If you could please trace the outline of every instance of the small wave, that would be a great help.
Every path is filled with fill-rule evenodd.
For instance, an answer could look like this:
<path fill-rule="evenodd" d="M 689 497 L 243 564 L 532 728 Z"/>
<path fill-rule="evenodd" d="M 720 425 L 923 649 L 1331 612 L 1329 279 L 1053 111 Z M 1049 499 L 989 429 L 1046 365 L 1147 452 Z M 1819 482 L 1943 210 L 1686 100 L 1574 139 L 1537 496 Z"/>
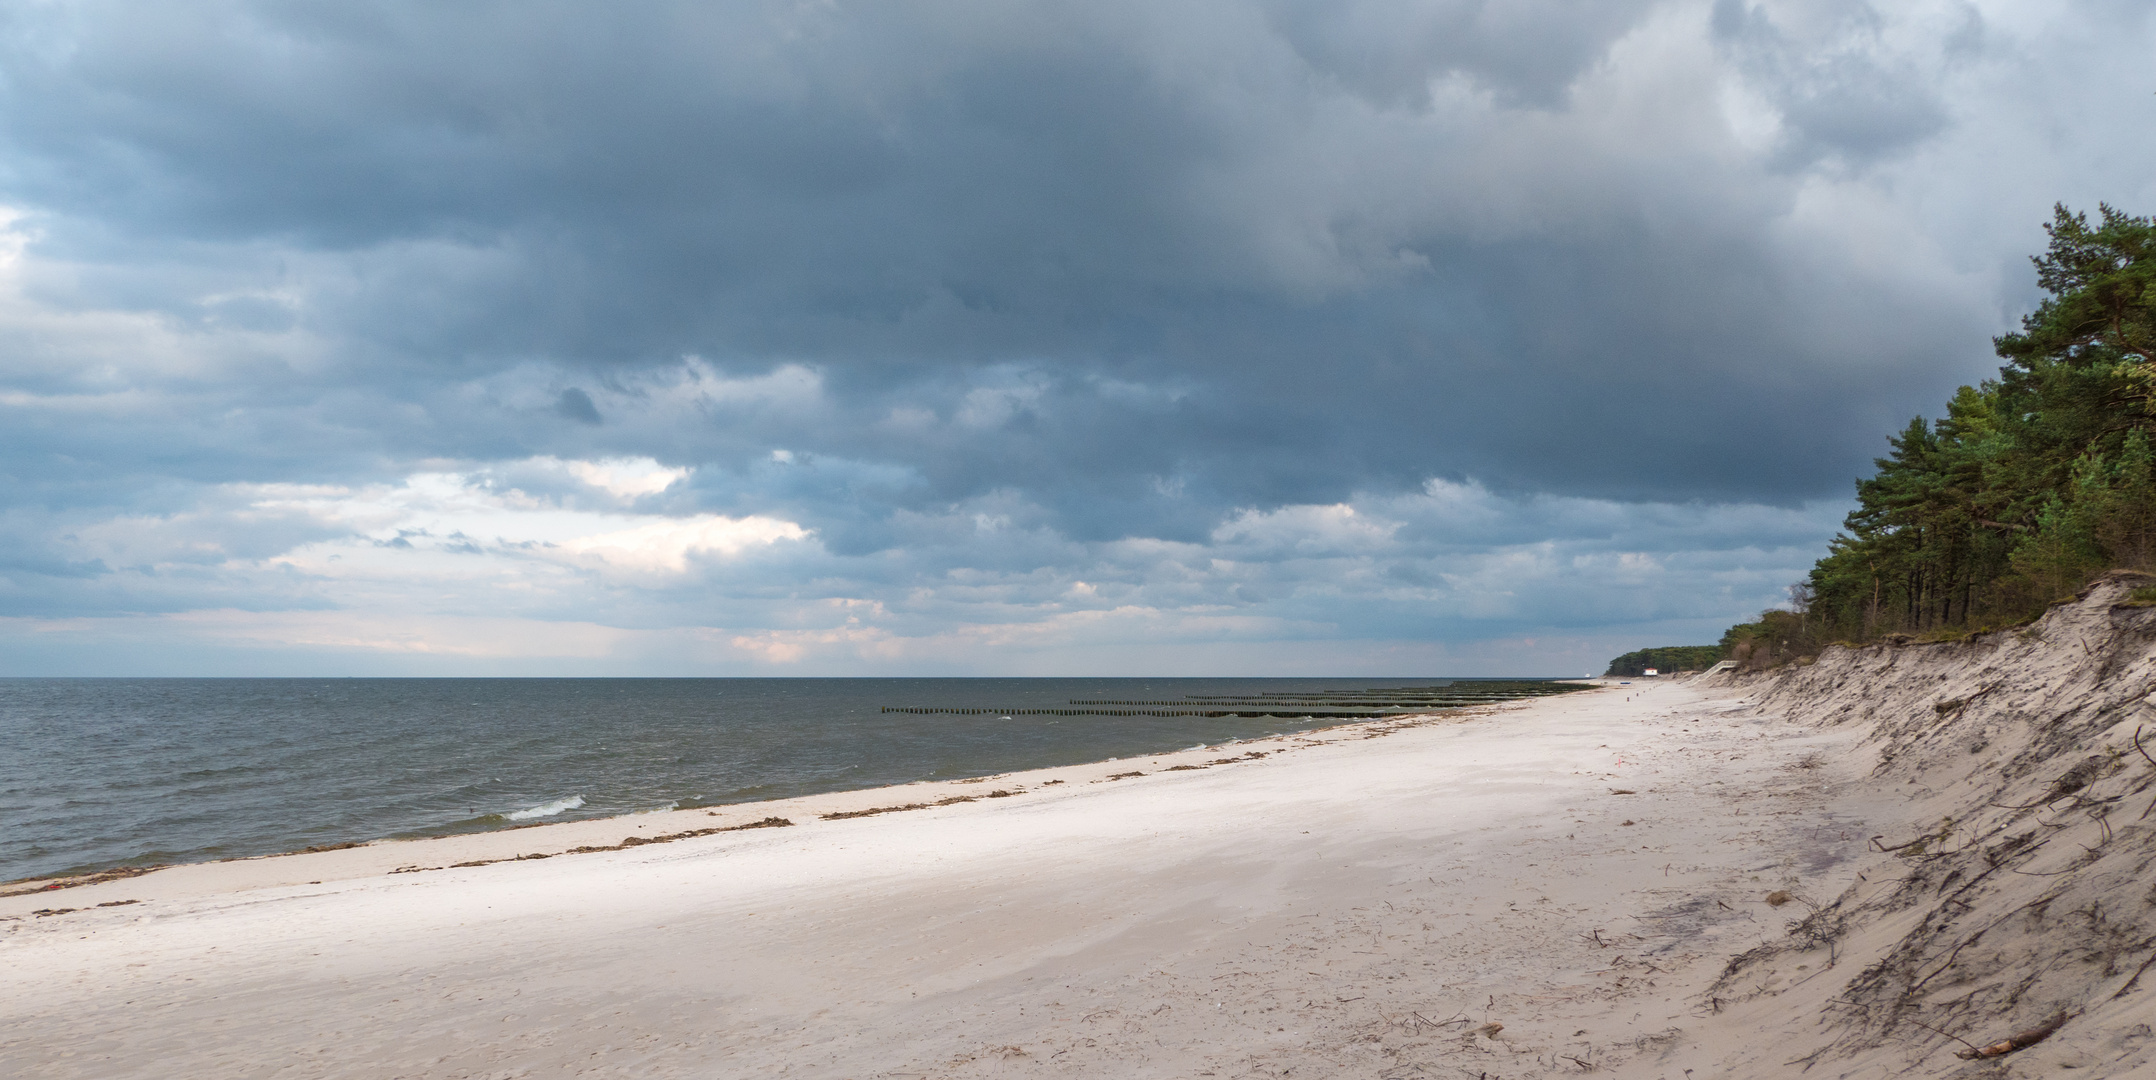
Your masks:
<path fill-rule="evenodd" d="M 576 809 L 584 805 L 584 799 L 580 794 L 566 798 L 555 800 L 530 808 L 513 812 L 506 815 L 507 819 L 519 821 L 553 816 L 568 810 Z"/>

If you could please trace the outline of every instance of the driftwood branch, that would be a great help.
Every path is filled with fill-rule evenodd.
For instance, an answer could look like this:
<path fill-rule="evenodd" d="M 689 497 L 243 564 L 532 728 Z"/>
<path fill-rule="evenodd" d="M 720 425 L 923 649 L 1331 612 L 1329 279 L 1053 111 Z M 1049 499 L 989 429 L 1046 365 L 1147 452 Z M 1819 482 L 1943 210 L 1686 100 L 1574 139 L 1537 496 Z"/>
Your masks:
<path fill-rule="evenodd" d="M 2038 1043 L 2049 1037 L 2067 1023 L 2069 1016 L 2063 1011 L 2044 1024 L 2015 1034 L 2004 1040 L 1981 1047 L 1972 1047 L 1968 1050 L 1957 1052 L 1957 1057 L 1970 1060 L 2002 1056 Z"/>

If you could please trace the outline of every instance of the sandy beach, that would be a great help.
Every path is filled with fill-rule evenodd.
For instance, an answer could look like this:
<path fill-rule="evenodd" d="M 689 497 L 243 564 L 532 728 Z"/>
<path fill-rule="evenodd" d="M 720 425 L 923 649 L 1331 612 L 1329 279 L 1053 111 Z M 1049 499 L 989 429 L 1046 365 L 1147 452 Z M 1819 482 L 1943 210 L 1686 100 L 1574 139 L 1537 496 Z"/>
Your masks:
<path fill-rule="evenodd" d="M 1524 704 L 1040 772 L 183 867 L 121 880 L 0 898 L 0 1057 L 21 1077 L 1020 1076 L 1552 1076 L 1594 1071 L 1674 1078 L 1723 1051 L 1709 987 L 1730 956 L 1769 939 L 1844 887 L 1891 806 L 1872 807 L 1850 782 L 1872 766 L 1855 730 L 1800 725 L 1754 711 L 1736 693 L 1645 682 Z"/>

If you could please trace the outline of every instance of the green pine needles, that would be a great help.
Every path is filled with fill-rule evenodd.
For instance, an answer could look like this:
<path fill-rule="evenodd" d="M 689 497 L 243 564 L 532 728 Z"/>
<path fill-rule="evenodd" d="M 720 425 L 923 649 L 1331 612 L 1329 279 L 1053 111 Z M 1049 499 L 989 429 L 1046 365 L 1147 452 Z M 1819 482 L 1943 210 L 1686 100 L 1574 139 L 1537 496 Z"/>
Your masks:
<path fill-rule="evenodd" d="M 2004 364 L 1997 379 L 1958 390 L 1939 421 L 1913 420 L 1890 444 L 1872 477 L 1857 482 L 1858 506 L 1805 581 L 1792 588 L 1793 604 L 1733 629 L 1724 642 L 1747 666 L 1762 666 L 1814 652 L 1827 641 L 1869 641 L 1897 633 L 1935 640 L 2024 622 L 2110 568 L 2150 569 L 2156 553 L 2156 455 L 2150 446 L 2156 423 L 2156 222 L 2101 205 L 2096 225 L 2059 205 L 2047 227 L 2049 249 L 2033 260 L 2048 297 L 2017 331 L 1993 340 Z"/>
<path fill-rule="evenodd" d="M 1651 668 L 1663 674 L 1707 668 L 1725 658 L 1726 650 L 1718 645 L 1700 646 L 1669 646 L 1643 649 L 1624 654 L 1611 661 L 1604 677 L 1639 677 Z"/>

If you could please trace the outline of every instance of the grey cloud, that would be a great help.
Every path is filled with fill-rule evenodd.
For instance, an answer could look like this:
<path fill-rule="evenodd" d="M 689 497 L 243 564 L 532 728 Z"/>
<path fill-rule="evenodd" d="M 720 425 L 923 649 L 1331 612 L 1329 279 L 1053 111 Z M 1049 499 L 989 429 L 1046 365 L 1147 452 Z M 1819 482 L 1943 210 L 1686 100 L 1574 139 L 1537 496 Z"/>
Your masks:
<path fill-rule="evenodd" d="M 1712 23 L 1717 39 L 1738 56 L 1751 81 L 1781 110 L 1790 132 L 1783 159 L 1789 166 L 1804 166 L 1830 154 L 1860 166 L 1908 149 L 1941 131 L 1950 121 L 1936 78 L 1918 70 L 1919 58 L 1898 54 L 1883 40 L 1884 18 L 1865 0 L 1796 5 L 1779 21 L 1771 5 L 1745 0 L 1715 0 Z M 1980 48 L 1985 25 L 1976 7 L 1962 3 L 1954 13 L 1956 26 L 1930 42 L 1942 63 L 1968 57 Z"/>
<path fill-rule="evenodd" d="M 915 584 L 969 568 L 1048 586 L 1125 539 L 1217 548 L 1216 530 L 1248 510 L 1420 496 L 1427 480 L 1477 481 L 1509 502 L 1483 532 L 1401 509 L 1398 543 L 1429 549 L 1354 572 L 1408 586 L 1402 612 L 1450 584 L 1430 560 L 1516 547 L 1606 517 L 1644 550 L 1691 550 L 1782 552 L 1815 542 L 1757 515 L 1617 514 L 1560 498 L 1814 506 L 1842 496 L 1893 428 L 1991 367 L 1986 340 L 2029 300 L 2023 262 L 2054 191 L 1984 189 L 1997 154 L 2045 155 L 2045 137 L 1980 107 L 2015 91 L 2018 65 L 2058 78 L 2060 45 L 2040 27 L 2011 40 L 1962 6 L 1908 13 L 1847 0 L 1492 4 L 1458 0 L 1049 4 L 316 4 L 233 0 L 193 10 L 96 3 L 16 8 L 0 18 L 0 202 L 26 213 L 0 333 L 0 501 L 45 523 L 180 514 L 221 483 L 396 481 L 421 469 L 645 454 L 695 475 L 634 505 L 674 513 L 774 514 L 815 528 L 823 558 L 772 578 L 850 581 L 878 556 Z M 1279 572 L 1217 582 L 1168 559 L 1105 584 L 1317 619 L 1332 563 L 1265 560 Z M 2147 153 L 2091 137 L 2070 155 L 2077 177 L 2146 185 Z M 2123 21 L 2103 47 L 2110 63 L 2140 63 L 2147 25 Z M 1756 97 L 1776 136 L 1739 130 L 1723 91 Z M 521 480 L 578 507 L 604 500 L 560 478 Z M 86 563 L 24 527 L 37 567 Z M 1964 228 L 2028 205 L 2021 230 Z"/>
<path fill-rule="evenodd" d="M 788 6 L 658 7 L 643 21 L 572 4 L 517 9 L 518 35 L 501 36 L 499 10 L 228 4 L 217 18 L 73 19 L 64 64 L 18 44 L 6 136 L 24 164 L 9 187 L 47 212 L 45 251 L 95 247 L 84 227 L 190 244 L 291 244 L 315 257 L 301 324 L 340 350 L 344 378 L 412 403 L 439 385 L 535 357 L 570 366 L 661 362 L 693 350 L 753 372 L 778 356 L 820 364 L 849 423 L 805 438 L 836 454 L 909 460 L 946 500 L 1013 483 L 1081 495 L 1090 478 L 1177 475 L 1231 503 L 1334 497 L 1357 485 L 1473 473 L 1501 483 L 1653 493 L 1814 495 L 1862 462 L 1863 452 L 1821 455 L 1814 444 L 1875 429 L 1890 410 L 1847 411 L 1846 396 L 1819 387 L 1789 412 L 1820 440 L 1732 418 L 1758 451 L 1699 459 L 1734 430 L 1661 441 L 1654 415 L 1716 416 L 1777 380 L 1725 361 L 1734 347 L 1777 367 L 1817 370 L 1798 311 L 1783 310 L 1791 270 L 1763 237 L 1779 207 L 1727 199 L 1756 176 L 1699 177 L 1588 153 L 1521 169 L 1602 171 L 1593 200 L 1622 207 L 1603 219 L 1470 238 L 1474 194 L 1447 182 L 1512 184 L 1474 161 L 1510 120 L 1505 104 L 1447 137 L 1386 125 L 1399 93 L 1361 88 L 1378 112 L 1338 101 L 1311 73 L 1364 74 L 1406 86 L 1464 71 L 1544 110 L 1646 12 L 1642 5 L 1274 5 L 1263 19 L 1225 2 L 1170 15 L 1110 4 L 1082 17 L 1047 8 L 806 11 Z M 963 396 L 968 370 L 1035 356 L 1068 377 L 1174 378 L 1201 387 L 1172 416 L 1103 408 L 1082 393 L 974 441 L 881 439 L 860 418 L 944 387 Z M 503 417 L 392 425 L 436 454 L 544 448 L 549 437 Z M 1401 164 L 1432 174 L 1415 206 L 1378 202 Z M 235 325 L 276 326 L 287 304 L 223 300 Z M 1914 380 L 1936 385 L 1951 332 L 1935 334 Z M 1875 324 L 1915 297 L 1852 298 Z M 1926 330 L 1966 325 L 1966 312 L 1932 306 Z M 1623 440 L 1631 463 L 1576 449 Z M 382 416 L 337 416 L 335 426 L 379 431 Z M 554 412 L 587 422 L 591 415 L 565 395 Z M 1073 507 L 1080 531 L 1098 531 L 1098 515 Z"/>
<path fill-rule="evenodd" d="M 1571 0 L 1518 0 L 1509 4 L 1484 0 L 1355 0 L 1346 3 L 1279 2 L 1268 5 L 1272 23 L 1312 71 L 1349 87 L 1381 107 L 1429 108 L 1431 83 L 1460 75 L 1495 92 L 1506 103 L 1548 108 L 1557 106 L 1583 70 L 1600 60 L 1612 42 L 1637 24 L 1654 6 L 1644 0 L 1602 2 Z"/>
<path fill-rule="evenodd" d="M 1429 493 L 1362 498 L 1349 505 L 1244 512 L 1199 541 L 1076 541 L 1054 529 L 1048 508 L 1008 491 L 936 510 L 892 514 L 886 546 L 851 554 L 812 541 L 698 560 L 686 575 L 617 579 L 580 572 L 500 590 L 477 568 L 430 580 L 415 563 L 409 581 L 321 576 L 336 554 L 319 550 L 297 563 L 282 558 L 303 544 L 333 541 L 391 559 L 484 558 L 497 574 L 516 575 L 548 546 L 400 524 L 365 537 L 292 515 L 267 517 L 237 492 L 215 492 L 190 512 L 77 527 L 51 550 L 59 557 L 113 556 L 90 581 L 63 579 L 60 567 L 9 567 L 0 615 L 164 613 L 208 606 L 253 609 L 387 606 L 457 616 L 593 620 L 623 627 L 730 626 L 741 632 L 832 625 L 854 609 L 824 604 L 874 605 L 877 628 L 900 637 L 932 636 L 954 625 L 1034 625 L 1079 613 L 1131 609 L 1247 616 L 1271 623 L 1352 628 L 1354 634 L 1460 641 L 1557 629 L 1583 630 L 1755 610 L 1780 597 L 1840 513 L 1833 504 L 1802 510 L 1499 496 L 1477 486 L 1435 485 Z M 530 463 L 479 485 L 484 491 L 538 493 L 556 472 Z M 609 510 L 607 502 L 567 489 L 544 497 L 559 506 Z"/>
<path fill-rule="evenodd" d="M 589 394 L 580 388 L 572 387 L 562 391 L 557 400 L 554 411 L 558 416 L 578 422 L 595 425 L 602 423 L 602 417 Z"/>

